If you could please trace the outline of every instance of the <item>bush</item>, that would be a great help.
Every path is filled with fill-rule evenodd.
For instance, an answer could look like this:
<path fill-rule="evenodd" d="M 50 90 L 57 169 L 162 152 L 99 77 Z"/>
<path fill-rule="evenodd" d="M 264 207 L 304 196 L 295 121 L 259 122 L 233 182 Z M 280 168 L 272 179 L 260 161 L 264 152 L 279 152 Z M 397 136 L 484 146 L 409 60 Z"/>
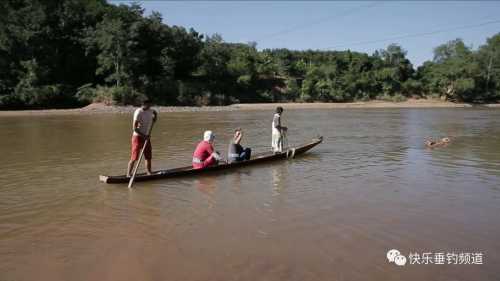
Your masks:
<path fill-rule="evenodd" d="M 8 94 L 6 95 L 0 95 L 0 109 L 20 109 L 24 107 L 25 107 L 24 103 L 19 97 L 14 94 Z"/>
<path fill-rule="evenodd" d="M 186 98 L 186 103 L 190 104 L 191 99 L 188 93 L 184 92 L 185 90 L 184 86 L 182 82 L 170 79 L 164 78 L 166 79 L 160 79 L 151 83 L 147 88 L 146 92 L 148 97 L 152 99 L 155 104 L 172 105 L 183 104 L 183 99 Z M 181 95 L 184 94 L 185 96 Z"/>
<path fill-rule="evenodd" d="M 192 82 L 188 82 L 178 81 L 178 87 L 176 95 L 174 102 L 183 105 L 198 105 L 196 106 L 207 105 L 209 102 L 209 98 L 204 99 L 200 97 L 200 96 L 203 91 L 202 87 L 198 83 Z"/>
<path fill-rule="evenodd" d="M 370 94 L 366 92 L 359 92 L 356 96 L 354 100 L 357 101 L 366 102 L 371 100 Z"/>
<path fill-rule="evenodd" d="M 16 87 L 14 93 L 14 97 L 3 99 L 2 102 L 9 102 L 14 104 L 20 101 L 23 107 L 34 108 L 57 108 L 79 106 L 78 101 L 73 97 L 71 88 L 61 84 L 34 86 L 20 82 Z"/>
<path fill-rule="evenodd" d="M 271 102 L 273 99 L 273 95 L 271 91 L 266 89 L 262 90 L 259 89 L 257 92 L 257 96 L 258 95 L 260 100 L 267 102 Z"/>
<path fill-rule="evenodd" d="M 194 99 L 194 104 L 197 106 L 205 106 L 210 104 L 210 93 L 206 92 L 205 92 L 201 95 L 195 96 Z"/>
<path fill-rule="evenodd" d="M 300 95 L 301 94 L 301 90 L 296 80 L 297 79 L 289 78 L 285 81 L 286 87 L 286 94 L 287 100 L 295 101 Z"/>
<path fill-rule="evenodd" d="M 236 82 L 241 86 L 245 87 L 249 87 L 251 85 L 252 79 L 251 75 L 242 75 L 238 77 Z"/>
<path fill-rule="evenodd" d="M 97 90 L 91 86 L 93 85 L 89 83 L 84 85 L 83 85 L 78 88 L 77 89 L 76 96 L 77 100 L 83 103 L 87 103 L 88 104 L 93 102 L 95 98 L 96 91 Z"/>
<path fill-rule="evenodd" d="M 331 93 L 330 93 L 332 101 L 337 102 L 346 102 L 352 100 L 346 92 L 340 89 L 336 88 L 335 88 L 333 89 L 332 89 Z"/>
<path fill-rule="evenodd" d="M 399 93 L 396 93 L 396 94 L 392 96 L 392 101 L 395 102 L 403 102 L 407 100 L 407 99 L 408 98 L 403 95 Z"/>
<path fill-rule="evenodd" d="M 113 99 L 116 104 L 125 105 L 126 105 L 130 104 L 135 105 L 140 103 L 147 98 L 146 96 L 140 93 L 134 89 L 130 87 L 125 86 L 121 86 L 119 87 L 113 87 L 113 94 L 112 92 Z"/>
<path fill-rule="evenodd" d="M 475 83 L 474 79 L 470 78 L 465 78 L 463 79 L 457 79 L 454 84 L 454 90 L 453 92 L 454 94 L 452 98 L 458 101 L 463 102 L 461 101 L 470 102 L 474 102 L 476 97 L 475 97 L 474 93 L 475 87 Z"/>
<path fill-rule="evenodd" d="M 397 93 L 393 95 L 392 96 L 387 94 L 382 95 L 377 97 L 377 100 L 379 100 L 391 102 L 403 102 L 407 100 L 407 98 L 401 94 L 399 93 Z"/>
<path fill-rule="evenodd" d="M 421 82 L 413 79 L 408 79 L 408 80 L 402 83 L 402 91 L 405 96 L 412 96 L 421 97 L 423 96 L 423 92 L 424 90 L 422 85 Z"/>
<path fill-rule="evenodd" d="M 88 85 L 84 85 L 78 89 L 77 95 L 80 101 L 84 101 L 96 103 L 103 103 L 107 105 L 127 105 L 131 104 L 134 105 L 139 104 L 143 100 L 147 98 L 146 96 L 132 88 L 127 86 L 113 87 L 97 86 L 97 88 L 93 88 Z"/>

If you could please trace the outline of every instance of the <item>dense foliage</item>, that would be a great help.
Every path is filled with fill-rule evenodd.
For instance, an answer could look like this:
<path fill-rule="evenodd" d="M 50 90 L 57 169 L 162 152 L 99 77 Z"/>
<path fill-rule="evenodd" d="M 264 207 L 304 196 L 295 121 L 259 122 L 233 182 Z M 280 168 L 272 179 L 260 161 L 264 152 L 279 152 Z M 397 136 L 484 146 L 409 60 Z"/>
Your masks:
<path fill-rule="evenodd" d="M 415 70 L 401 47 L 394 44 L 371 55 L 348 51 L 295 51 L 279 49 L 257 51 L 255 43 L 243 44 L 226 43 L 219 35 L 204 36 L 191 29 L 164 24 L 161 15 L 155 12 L 146 17 L 140 5 L 112 5 L 103 0 L 6 0 L 0 2 L 0 109 L 63 107 L 80 106 L 94 101 L 119 104 L 133 104 L 149 96 L 156 104 L 175 105 L 192 105 L 225 104 L 239 102 L 311 101 L 339 102 L 376 99 L 399 101 L 411 97 L 433 96 L 455 101 L 476 102 L 495 102 L 500 100 L 500 33 L 488 39 L 487 43 L 476 50 L 466 46 L 459 38 L 436 48 L 434 59 Z"/>

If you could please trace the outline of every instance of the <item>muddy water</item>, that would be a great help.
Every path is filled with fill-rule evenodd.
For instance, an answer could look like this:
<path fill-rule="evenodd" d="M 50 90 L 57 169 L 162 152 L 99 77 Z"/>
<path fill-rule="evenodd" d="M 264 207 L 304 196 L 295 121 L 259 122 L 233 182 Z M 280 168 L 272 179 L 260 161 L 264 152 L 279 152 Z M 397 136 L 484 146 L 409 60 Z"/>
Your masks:
<path fill-rule="evenodd" d="M 289 143 L 298 144 L 318 134 L 325 136 L 324 143 L 298 159 L 197 178 L 186 178 L 137 184 L 131 192 L 123 185 L 104 185 L 97 182 L 98 174 L 123 174 L 129 154 L 131 115 L 99 115 L 31 117 L 4 117 L 0 119 L 2 161 L 0 167 L 0 281 L 33 280 L 498 280 L 500 257 L 500 111 L 473 109 L 347 109 L 343 110 L 290 110 L 285 112 L 284 121 L 290 128 Z M 246 133 L 244 142 L 260 152 L 269 148 L 271 111 L 162 114 L 153 134 L 154 168 L 166 168 L 189 164 L 194 143 L 200 138 L 204 128 L 217 132 L 217 148 L 224 152 L 233 127 L 243 127 Z M 482 265 L 427 265 L 409 264 L 399 267 L 386 261 L 386 252 L 394 247 L 404 254 L 430 252 L 483 253 Z M 446 148 L 431 150 L 424 148 L 422 139 L 427 136 L 451 136 L 454 142 Z"/>

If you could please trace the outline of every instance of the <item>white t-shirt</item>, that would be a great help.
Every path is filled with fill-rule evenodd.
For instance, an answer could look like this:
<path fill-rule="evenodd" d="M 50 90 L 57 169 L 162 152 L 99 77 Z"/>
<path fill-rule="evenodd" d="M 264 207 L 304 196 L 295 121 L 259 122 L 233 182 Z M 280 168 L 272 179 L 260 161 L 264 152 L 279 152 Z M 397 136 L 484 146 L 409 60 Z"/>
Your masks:
<path fill-rule="evenodd" d="M 133 127 L 136 121 L 139 121 L 139 125 L 138 129 L 142 134 L 147 135 L 151 126 L 153 122 L 154 116 L 154 110 L 152 109 L 144 110 L 141 108 L 139 108 L 135 110 L 133 118 Z M 135 135 L 139 135 L 134 131 L 133 134 Z"/>
<path fill-rule="evenodd" d="M 272 133 L 275 134 L 280 134 L 280 130 L 279 130 L 275 127 L 280 126 L 281 126 L 281 122 L 280 118 L 281 118 L 280 114 L 276 113 L 275 113 L 273 117 L 272 128 Z"/>

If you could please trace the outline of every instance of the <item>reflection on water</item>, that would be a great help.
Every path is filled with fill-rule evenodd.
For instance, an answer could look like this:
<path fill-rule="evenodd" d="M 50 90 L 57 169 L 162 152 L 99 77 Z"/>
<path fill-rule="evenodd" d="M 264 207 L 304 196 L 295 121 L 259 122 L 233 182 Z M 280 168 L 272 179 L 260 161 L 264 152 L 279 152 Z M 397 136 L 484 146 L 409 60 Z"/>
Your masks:
<path fill-rule="evenodd" d="M 280 194 L 281 192 L 284 188 L 284 179 L 283 177 L 287 175 L 285 174 L 284 173 L 284 167 L 286 166 L 281 165 L 277 166 L 272 166 L 271 168 L 273 183 L 273 196 L 281 195 Z"/>
<path fill-rule="evenodd" d="M 7 117 L 0 119 L 0 128 L 6 137 L 0 140 L 3 160 L 0 164 L 0 280 L 374 280 L 496 280 L 499 275 L 500 197 L 500 111 L 479 109 L 346 109 L 342 110 L 290 110 L 285 112 L 284 121 L 289 128 L 289 144 L 298 144 L 319 134 L 324 136 L 324 142 L 309 153 L 293 160 L 254 166 L 200 177 L 137 183 L 135 189 L 129 191 L 125 185 L 104 185 L 97 182 L 98 174 L 123 174 L 129 157 L 130 115 L 114 115 L 33 117 Z M 245 128 L 244 143 L 258 152 L 269 148 L 271 112 L 179 113 L 162 114 L 153 134 L 154 169 L 189 165 L 192 151 L 206 128 L 217 134 L 216 148 L 224 154 L 235 127 Z M 444 251 L 484 252 L 483 266 L 408 266 L 399 269 L 385 262 L 385 252 L 395 247 L 403 252 Z M 441 149 L 426 150 L 422 140 L 428 137 L 450 136 L 453 144 Z"/>
<path fill-rule="evenodd" d="M 209 208 L 211 208 L 215 207 L 216 203 L 214 196 L 215 193 L 217 188 L 217 184 L 216 179 L 212 176 L 208 176 L 197 179 L 194 180 L 194 183 L 197 189 L 204 194 L 207 200 Z"/>

